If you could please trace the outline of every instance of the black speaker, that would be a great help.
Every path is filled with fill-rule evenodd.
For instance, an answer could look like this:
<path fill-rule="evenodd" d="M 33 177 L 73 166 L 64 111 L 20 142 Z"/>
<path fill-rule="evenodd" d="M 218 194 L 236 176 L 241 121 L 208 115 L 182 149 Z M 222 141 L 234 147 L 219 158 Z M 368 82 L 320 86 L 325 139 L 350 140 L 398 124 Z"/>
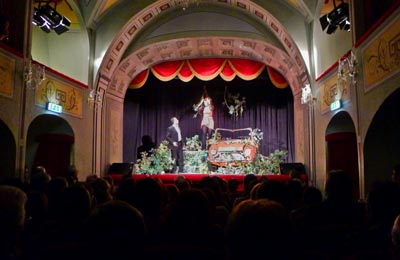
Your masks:
<path fill-rule="evenodd" d="M 135 163 L 115 163 L 111 164 L 108 170 L 108 173 L 106 174 L 116 174 L 131 175 L 133 170 L 134 164 Z"/>
<path fill-rule="evenodd" d="M 305 167 L 303 163 L 281 163 L 280 166 L 280 170 L 281 174 L 287 174 L 293 169 L 300 173 L 301 174 L 305 174 L 306 172 Z"/>

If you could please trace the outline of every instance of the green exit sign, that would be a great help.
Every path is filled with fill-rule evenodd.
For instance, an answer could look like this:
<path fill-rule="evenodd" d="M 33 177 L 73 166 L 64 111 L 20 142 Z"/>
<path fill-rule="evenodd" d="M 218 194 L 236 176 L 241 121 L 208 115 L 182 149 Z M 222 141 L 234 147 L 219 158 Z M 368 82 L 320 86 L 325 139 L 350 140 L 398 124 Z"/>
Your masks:
<path fill-rule="evenodd" d="M 333 111 L 338 109 L 341 108 L 341 101 L 339 100 L 337 100 L 333 102 L 330 104 L 330 110 Z"/>
<path fill-rule="evenodd" d="M 50 103 L 47 103 L 47 110 L 58 113 L 62 113 L 62 106 L 52 103 L 48 102 Z"/>

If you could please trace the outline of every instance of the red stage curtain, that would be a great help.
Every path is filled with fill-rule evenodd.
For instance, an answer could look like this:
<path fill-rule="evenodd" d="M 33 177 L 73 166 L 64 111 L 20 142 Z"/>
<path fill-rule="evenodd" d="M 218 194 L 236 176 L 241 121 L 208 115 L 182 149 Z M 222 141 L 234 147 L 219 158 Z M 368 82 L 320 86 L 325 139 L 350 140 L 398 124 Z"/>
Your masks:
<path fill-rule="evenodd" d="M 287 87 L 288 85 L 287 81 L 286 80 L 279 72 L 274 69 L 270 67 L 267 67 L 267 71 L 270 79 L 272 83 L 273 83 L 275 87 L 280 88 L 282 89 Z"/>
<path fill-rule="evenodd" d="M 189 59 L 188 64 L 191 70 L 196 77 L 204 81 L 208 81 L 213 79 L 220 74 L 226 62 L 226 59 L 222 59 L 218 58 L 213 59 L 209 58 L 211 59 L 196 59 L 190 60 Z"/>
<path fill-rule="evenodd" d="M 194 77 L 194 75 L 191 70 L 187 62 L 188 61 L 185 61 L 178 75 L 178 76 L 183 82 L 187 82 L 191 81 Z"/>
<path fill-rule="evenodd" d="M 262 72 L 265 67 L 266 66 L 262 63 L 255 61 L 244 59 L 231 59 L 228 61 L 232 68 L 235 73 L 241 78 L 245 80 L 252 80 L 258 77 Z"/>
<path fill-rule="evenodd" d="M 221 78 L 225 80 L 226 81 L 232 81 L 235 77 L 236 76 L 235 72 L 234 72 L 229 64 L 229 62 L 226 62 L 224 67 L 220 74 Z"/>
<path fill-rule="evenodd" d="M 244 80 L 252 80 L 258 77 L 262 72 L 266 66 L 262 63 L 255 61 L 244 59 L 232 59 L 211 58 L 207 59 L 197 59 L 182 61 L 170 61 L 155 65 L 150 69 L 156 77 L 162 81 L 167 81 L 171 80 L 177 76 L 184 82 L 189 82 L 195 76 L 201 80 L 206 81 L 212 80 L 219 75 L 226 81 L 232 81 L 237 75 Z M 278 88 L 286 88 L 288 84 L 285 78 L 278 72 L 272 68 L 267 67 L 268 74 L 273 84 Z M 149 74 L 149 70 L 145 70 L 138 75 L 132 82 L 130 88 L 141 88 L 145 83 Z"/>
<path fill-rule="evenodd" d="M 184 61 L 170 61 L 162 63 L 152 66 L 151 70 L 155 76 L 157 78 L 162 81 L 169 81 L 176 77 L 178 74 L 184 63 Z"/>
<path fill-rule="evenodd" d="M 135 89 L 140 88 L 144 85 L 147 80 L 149 74 L 149 70 L 147 69 L 143 71 L 136 76 L 131 83 L 129 88 Z"/>

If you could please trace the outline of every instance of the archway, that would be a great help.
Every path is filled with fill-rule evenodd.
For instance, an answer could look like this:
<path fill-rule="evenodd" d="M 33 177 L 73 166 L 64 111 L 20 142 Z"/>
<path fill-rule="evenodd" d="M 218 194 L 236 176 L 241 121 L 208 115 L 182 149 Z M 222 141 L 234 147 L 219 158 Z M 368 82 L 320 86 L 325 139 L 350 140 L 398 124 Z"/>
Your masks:
<path fill-rule="evenodd" d="M 60 117 L 53 115 L 46 114 L 44 115 L 40 115 L 32 121 L 28 129 L 26 148 L 26 166 L 30 169 L 34 166 L 40 165 L 45 167 L 48 173 L 52 176 L 63 176 L 68 168 L 74 161 L 73 142 L 74 144 L 74 134 L 73 130 L 66 120 Z"/>
<path fill-rule="evenodd" d="M 365 186 L 367 192 L 374 181 L 385 181 L 390 180 L 393 166 L 400 162 L 400 134 L 400 122 L 398 116 L 400 112 L 400 88 L 387 97 L 376 113 L 367 132 L 364 144 L 364 166 Z"/>
<path fill-rule="evenodd" d="M 341 169 L 349 173 L 353 179 L 354 189 L 354 198 L 359 198 L 360 194 L 359 181 L 358 156 L 357 147 L 357 140 L 354 123 L 352 119 L 348 113 L 342 110 L 333 117 L 327 127 L 325 137 L 327 149 L 327 171 Z"/>
<path fill-rule="evenodd" d="M 295 161 L 303 162 L 308 165 L 306 156 L 308 147 L 305 136 L 307 116 L 304 112 L 304 107 L 300 103 L 301 87 L 309 83 L 307 69 L 296 44 L 279 21 L 264 9 L 250 1 L 246 1 L 245 8 L 239 8 L 241 12 L 245 11 L 249 12 L 253 19 L 259 21 L 274 34 L 283 48 L 279 48 L 268 41 L 254 38 L 228 36 L 224 34 L 220 35 L 194 36 L 169 40 L 161 39 L 144 43 L 128 53 L 125 53 L 130 45 L 153 19 L 176 7 L 170 5 L 170 1 L 160 0 L 149 6 L 130 19 L 118 33 L 110 45 L 104 57 L 96 77 L 96 83 L 94 87 L 99 93 L 101 101 L 95 113 L 94 173 L 101 174 L 112 162 L 121 162 L 123 158 L 123 102 L 127 88 L 132 80 L 141 72 L 160 62 L 171 60 L 179 60 L 201 58 L 243 58 L 258 61 L 277 70 L 286 80 L 292 88 L 294 108 Z M 230 6 L 231 2 L 219 6 Z M 254 14 L 252 10 L 258 10 Z"/>
<path fill-rule="evenodd" d="M 0 147 L 1 145 L 0 154 L 0 179 L 11 177 L 15 176 L 16 152 L 16 145 L 14 137 L 12 133 L 6 124 L 0 119 Z"/>

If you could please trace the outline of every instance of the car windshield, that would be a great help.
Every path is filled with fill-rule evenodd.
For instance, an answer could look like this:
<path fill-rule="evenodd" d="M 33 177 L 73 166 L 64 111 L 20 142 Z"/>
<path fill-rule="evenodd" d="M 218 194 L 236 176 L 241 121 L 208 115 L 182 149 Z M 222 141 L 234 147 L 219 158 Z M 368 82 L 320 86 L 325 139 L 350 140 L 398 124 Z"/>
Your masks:
<path fill-rule="evenodd" d="M 216 135 L 215 136 L 216 138 L 220 138 L 224 140 L 227 139 L 243 139 L 250 138 L 250 134 L 252 131 L 252 129 L 250 128 L 236 129 L 229 129 L 217 128 L 215 131 Z"/>

